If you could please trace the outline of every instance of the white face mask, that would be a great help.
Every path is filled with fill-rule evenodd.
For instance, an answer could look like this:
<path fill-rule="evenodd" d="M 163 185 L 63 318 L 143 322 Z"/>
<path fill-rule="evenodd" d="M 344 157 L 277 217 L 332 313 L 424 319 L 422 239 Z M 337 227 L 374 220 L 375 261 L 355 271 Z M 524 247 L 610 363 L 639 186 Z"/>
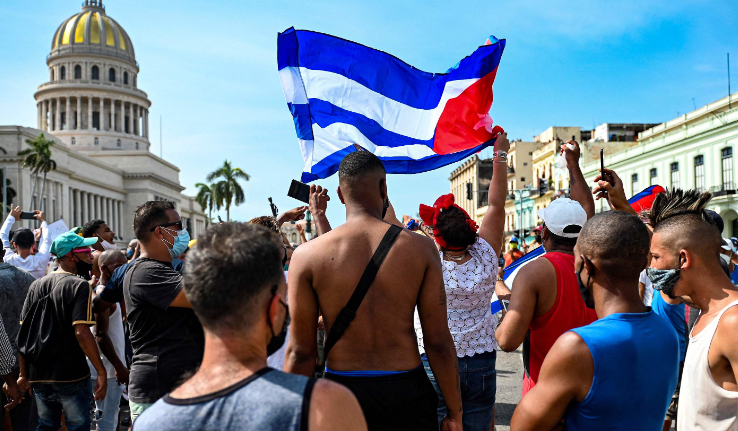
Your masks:
<path fill-rule="evenodd" d="M 104 250 L 116 250 L 119 248 L 113 243 L 111 243 L 107 241 L 98 235 L 98 237 L 102 240 L 101 242 L 101 246 L 102 246 Z"/>

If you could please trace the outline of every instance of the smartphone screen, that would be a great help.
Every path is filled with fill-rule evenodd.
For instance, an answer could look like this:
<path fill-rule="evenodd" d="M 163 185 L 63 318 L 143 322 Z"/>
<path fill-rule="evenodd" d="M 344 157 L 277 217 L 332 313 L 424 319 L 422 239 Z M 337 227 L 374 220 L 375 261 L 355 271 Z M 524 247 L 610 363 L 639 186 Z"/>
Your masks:
<path fill-rule="evenodd" d="M 292 180 L 288 193 L 288 196 L 303 202 L 305 203 L 309 203 L 310 191 L 310 187 L 306 184 L 303 183 L 296 180 Z"/>
<path fill-rule="evenodd" d="M 34 219 L 35 213 L 33 212 L 29 212 L 23 211 L 21 214 L 20 218 L 23 219 L 30 220 Z"/>

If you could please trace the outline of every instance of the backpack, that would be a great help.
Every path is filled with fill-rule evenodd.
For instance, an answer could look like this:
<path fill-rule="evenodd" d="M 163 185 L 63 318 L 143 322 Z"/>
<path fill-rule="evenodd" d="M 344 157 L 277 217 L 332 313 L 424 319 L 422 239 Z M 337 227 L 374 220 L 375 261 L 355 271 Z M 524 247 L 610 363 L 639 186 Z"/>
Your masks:
<path fill-rule="evenodd" d="M 58 317 L 51 298 L 51 294 L 61 280 L 69 276 L 59 279 L 47 295 L 43 296 L 30 305 L 26 313 L 22 318 L 22 322 L 17 337 L 17 344 L 19 352 L 27 362 L 32 364 L 53 362 L 57 356 L 57 352 L 64 341 L 63 324 Z"/>

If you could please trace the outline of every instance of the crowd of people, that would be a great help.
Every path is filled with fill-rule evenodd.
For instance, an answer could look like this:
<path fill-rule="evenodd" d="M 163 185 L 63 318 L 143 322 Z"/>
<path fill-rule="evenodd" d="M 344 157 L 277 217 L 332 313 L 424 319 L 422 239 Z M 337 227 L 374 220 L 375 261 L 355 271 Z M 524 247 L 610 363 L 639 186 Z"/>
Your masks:
<path fill-rule="evenodd" d="M 523 348 L 524 376 L 522 398 L 511 420 L 511 430 L 667 430 L 675 420 L 679 430 L 738 430 L 738 291 L 730 279 L 737 261 L 735 243 L 722 239 L 722 219 L 706 208 L 711 194 L 676 189 L 658 195 L 649 211 L 636 213 L 628 203 L 617 173 L 604 169 L 591 191 L 579 168 L 580 149 L 575 141 L 562 148 L 571 182 L 569 197 L 558 198 L 537 214 L 543 222 L 529 247 L 524 238 L 504 238 L 508 140 L 504 132 L 496 138 L 491 179 L 487 212 L 479 226 L 449 194 L 440 196 L 432 206 L 419 205 L 419 220 L 404 226 L 395 216 L 382 162 L 369 151 L 350 152 L 340 164 L 337 196 L 346 209 L 346 223 L 333 228 L 327 219 L 328 191 L 313 184 L 308 205 L 246 222 L 212 224 L 199 239 L 191 241 L 173 202 L 146 201 L 134 213 L 135 238 L 124 251 L 115 246 L 115 234 L 103 220 L 95 220 L 50 239 L 42 211 L 33 211 L 40 228 L 11 230 L 22 209 L 13 207 L 0 231 L 4 255 L 0 270 L 0 372 L 3 379 L 4 430 L 90 430 L 93 410 L 98 431 L 118 430 L 121 396 L 127 398 L 134 430 L 494 430 L 497 352 Z M 317 236 L 293 249 L 281 230 L 282 224 L 301 220 L 309 209 L 313 216 Z M 493 301 L 509 301 L 501 321 L 491 307 Z M 595 199 L 606 199 L 612 211 L 595 214 Z"/>

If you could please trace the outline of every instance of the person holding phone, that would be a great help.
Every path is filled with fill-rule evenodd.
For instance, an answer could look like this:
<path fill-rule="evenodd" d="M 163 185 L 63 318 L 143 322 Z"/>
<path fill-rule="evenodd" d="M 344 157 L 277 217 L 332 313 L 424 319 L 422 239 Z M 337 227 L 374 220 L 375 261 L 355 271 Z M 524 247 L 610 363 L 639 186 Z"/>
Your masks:
<path fill-rule="evenodd" d="M 27 228 L 22 228 L 15 231 L 12 242 L 15 252 L 11 247 L 11 243 L 9 239 L 10 230 L 17 219 L 21 218 L 23 214 L 29 214 L 21 211 L 20 207 L 15 207 L 10 213 L 0 229 L 0 235 L 5 253 L 3 260 L 7 263 L 25 270 L 32 274 L 34 278 L 38 279 L 46 275 L 47 269 L 50 259 L 50 252 L 51 242 L 43 211 L 33 211 L 33 219 L 38 220 L 41 224 L 40 229 L 42 234 L 38 253 L 33 254 L 33 247 L 35 243 L 35 238 L 33 232 Z"/>

